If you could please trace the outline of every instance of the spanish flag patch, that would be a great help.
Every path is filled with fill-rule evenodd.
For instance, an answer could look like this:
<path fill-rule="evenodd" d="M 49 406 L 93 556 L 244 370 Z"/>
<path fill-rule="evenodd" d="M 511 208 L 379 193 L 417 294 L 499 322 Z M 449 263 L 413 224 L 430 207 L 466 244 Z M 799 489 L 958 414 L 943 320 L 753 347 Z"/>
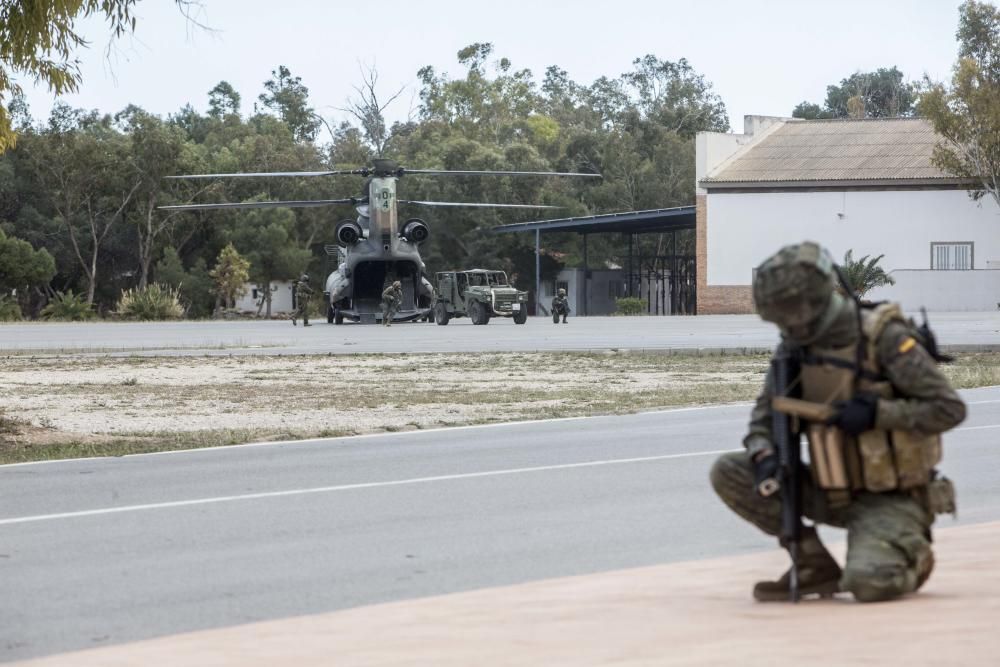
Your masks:
<path fill-rule="evenodd" d="M 900 354 L 904 354 L 908 352 L 916 346 L 917 344 L 916 340 L 912 337 L 907 337 L 899 346 L 898 350 Z"/>

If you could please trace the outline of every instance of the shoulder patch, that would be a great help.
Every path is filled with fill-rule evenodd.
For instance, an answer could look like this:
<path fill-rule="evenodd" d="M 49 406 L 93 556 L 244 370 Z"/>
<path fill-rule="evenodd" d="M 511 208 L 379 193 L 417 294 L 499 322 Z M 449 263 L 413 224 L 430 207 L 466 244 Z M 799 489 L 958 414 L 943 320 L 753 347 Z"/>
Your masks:
<path fill-rule="evenodd" d="M 912 337 L 906 337 L 901 343 L 898 348 L 898 352 L 901 354 L 905 354 L 914 348 L 917 344 L 916 340 Z"/>

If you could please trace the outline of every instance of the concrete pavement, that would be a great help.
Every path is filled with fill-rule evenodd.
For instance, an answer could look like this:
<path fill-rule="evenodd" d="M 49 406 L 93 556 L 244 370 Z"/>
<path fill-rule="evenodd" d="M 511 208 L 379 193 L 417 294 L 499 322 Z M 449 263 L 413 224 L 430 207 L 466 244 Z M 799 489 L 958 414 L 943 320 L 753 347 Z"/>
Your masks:
<path fill-rule="evenodd" d="M 0 324 L 0 354 L 26 350 L 56 352 L 60 351 L 163 355 L 328 354 L 428 352 L 535 351 L 598 350 L 616 349 L 659 350 L 771 349 L 778 339 L 776 328 L 752 315 L 683 317 L 575 317 L 567 324 L 553 324 L 549 318 L 533 317 L 523 326 L 499 317 L 485 326 L 474 326 L 466 319 L 457 320 L 444 327 L 429 323 L 413 323 L 386 328 L 367 325 L 328 325 L 322 322 L 309 328 L 292 327 L 289 321 L 201 321 L 170 323 L 38 323 Z M 981 313 L 935 313 L 930 316 L 941 345 L 970 349 L 1000 346 L 1000 312 Z"/>
<path fill-rule="evenodd" d="M 707 486 L 707 469 L 719 451 L 737 447 L 748 415 L 746 405 L 603 417 L 226 448 L 118 458 L 0 466 L 0 573 L 6 589 L 0 601 L 0 660 L 11 660 L 157 637 L 526 582 L 773 549 L 769 541 L 724 509 Z M 944 470 L 958 485 L 962 526 L 1000 519 L 1000 480 L 994 444 L 1000 425 L 1000 388 L 964 391 L 971 410 L 969 421 L 948 437 Z M 553 623 L 569 612 L 555 597 L 542 607 Z M 485 628 L 489 608 L 476 611 Z"/>
<path fill-rule="evenodd" d="M 1000 613 L 1000 571 L 993 555 L 1000 551 L 1000 522 L 938 530 L 935 549 L 940 565 L 920 594 L 889 603 L 860 605 L 844 598 L 804 601 L 799 604 L 754 604 L 746 593 L 748 582 L 769 576 L 787 566 L 787 559 L 777 552 L 664 565 L 537 582 L 185 634 L 24 662 L 25 667 L 126 667 L 174 667 L 178 665 L 249 667 L 277 665 L 375 667 L 430 664 L 439 667 L 534 665 L 577 667 L 592 665 L 766 666 L 797 665 L 840 667 L 847 665 L 877 665 L 993 667 L 1000 652 L 1000 638 L 994 625 Z"/>

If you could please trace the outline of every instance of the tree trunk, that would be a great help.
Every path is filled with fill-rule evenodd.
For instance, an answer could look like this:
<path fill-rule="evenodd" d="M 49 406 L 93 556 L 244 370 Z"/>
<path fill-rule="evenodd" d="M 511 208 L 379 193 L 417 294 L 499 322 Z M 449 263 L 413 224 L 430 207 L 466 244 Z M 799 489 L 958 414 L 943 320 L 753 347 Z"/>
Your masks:
<path fill-rule="evenodd" d="M 266 294 L 265 293 L 266 300 L 266 312 L 265 317 L 270 320 L 271 316 L 272 294 L 270 281 L 265 282 Z"/>

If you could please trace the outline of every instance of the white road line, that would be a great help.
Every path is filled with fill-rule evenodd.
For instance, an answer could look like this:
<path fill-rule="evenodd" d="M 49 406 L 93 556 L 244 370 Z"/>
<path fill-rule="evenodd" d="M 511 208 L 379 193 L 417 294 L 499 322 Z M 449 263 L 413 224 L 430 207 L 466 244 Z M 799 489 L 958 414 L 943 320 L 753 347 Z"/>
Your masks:
<path fill-rule="evenodd" d="M 1000 428 L 1000 424 L 996 424 L 992 425 L 987 425 L 964 427 L 957 428 L 945 433 L 945 437 L 947 437 L 947 433 L 966 431 L 996 429 Z"/>
<path fill-rule="evenodd" d="M 288 490 L 154 503 L 50 514 L 0 519 L 0 526 L 121 513 L 212 504 L 248 500 L 296 496 L 313 494 L 418 484 L 549 471 L 656 461 L 716 455 L 739 450 L 713 450 L 708 451 L 619 459 L 603 460 L 510 469 L 506 469 L 407 479 Z"/>

